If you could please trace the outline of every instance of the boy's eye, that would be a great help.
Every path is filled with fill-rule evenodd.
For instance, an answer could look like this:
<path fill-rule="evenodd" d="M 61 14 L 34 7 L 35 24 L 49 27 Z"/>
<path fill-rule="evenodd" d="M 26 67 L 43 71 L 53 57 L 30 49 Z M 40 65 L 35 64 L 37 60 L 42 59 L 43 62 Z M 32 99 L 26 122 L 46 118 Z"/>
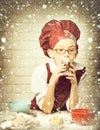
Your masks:
<path fill-rule="evenodd" d="M 63 49 L 57 49 L 56 51 L 59 53 L 64 53 L 66 51 Z"/>
<path fill-rule="evenodd" d="M 61 52 L 65 50 L 63 49 L 58 49 L 58 51 L 62 51 Z"/>
<path fill-rule="evenodd" d="M 69 51 L 75 51 L 75 49 L 69 49 Z"/>

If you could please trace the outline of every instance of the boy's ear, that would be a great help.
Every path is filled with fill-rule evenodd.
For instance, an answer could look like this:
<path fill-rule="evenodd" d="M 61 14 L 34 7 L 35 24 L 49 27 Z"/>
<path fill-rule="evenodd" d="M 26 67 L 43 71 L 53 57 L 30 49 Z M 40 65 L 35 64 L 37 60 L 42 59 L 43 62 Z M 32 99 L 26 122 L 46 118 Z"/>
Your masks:
<path fill-rule="evenodd" d="M 50 58 L 53 58 L 54 56 L 54 51 L 52 49 L 48 49 L 47 52 Z"/>
<path fill-rule="evenodd" d="M 77 57 L 78 53 L 78 49 L 77 49 L 75 57 Z"/>

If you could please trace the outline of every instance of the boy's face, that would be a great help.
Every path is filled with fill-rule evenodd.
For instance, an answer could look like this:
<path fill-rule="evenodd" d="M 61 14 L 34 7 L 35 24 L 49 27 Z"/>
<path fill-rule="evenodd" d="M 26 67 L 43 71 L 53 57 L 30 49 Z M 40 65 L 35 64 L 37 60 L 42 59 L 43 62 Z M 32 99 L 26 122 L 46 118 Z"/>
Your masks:
<path fill-rule="evenodd" d="M 67 58 L 70 62 L 71 64 L 73 62 L 77 55 L 78 51 L 76 48 L 76 44 L 74 40 L 70 39 L 63 39 L 61 40 L 57 43 L 56 44 L 52 50 L 50 48 L 48 51 L 49 56 L 53 58 L 55 63 L 57 64 L 55 65 L 63 64 L 65 60 L 66 62 Z"/>

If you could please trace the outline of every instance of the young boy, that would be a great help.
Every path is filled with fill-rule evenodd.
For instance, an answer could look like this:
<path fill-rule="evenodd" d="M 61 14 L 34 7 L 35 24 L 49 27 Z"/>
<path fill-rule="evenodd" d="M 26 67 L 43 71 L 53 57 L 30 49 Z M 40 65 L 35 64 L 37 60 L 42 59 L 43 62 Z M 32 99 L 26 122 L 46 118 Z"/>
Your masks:
<path fill-rule="evenodd" d="M 71 110 L 79 106 L 79 102 L 78 87 L 83 84 L 81 83 L 84 81 L 85 73 L 85 67 L 84 67 L 78 63 L 75 63 L 74 59 L 75 59 L 78 53 L 78 49 L 77 40 L 79 39 L 80 35 L 80 31 L 78 27 L 73 21 L 69 20 L 55 20 L 53 19 L 44 25 L 43 30 L 42 28 L 41 34 L 39 38 L 40 42 L 40 45 L 43 50 L 45 55 L 54 60 L 52 61 L 54 62 L 46 63 L 45 65 L 41 65 L 35 69 L 32 80 L 32 90 L 35 95 L 34 99 L 31 102 L 31 109 L 35 109 L 42 110 L 44 113 L 49 114 L 56 111 L 61 110 Z"/>

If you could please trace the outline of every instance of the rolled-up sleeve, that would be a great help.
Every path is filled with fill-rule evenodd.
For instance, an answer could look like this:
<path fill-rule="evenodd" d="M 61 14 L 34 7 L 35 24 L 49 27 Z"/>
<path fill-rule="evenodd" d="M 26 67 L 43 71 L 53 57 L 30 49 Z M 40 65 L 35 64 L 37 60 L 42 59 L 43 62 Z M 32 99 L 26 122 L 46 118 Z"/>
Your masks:
<path fill-rule="evenodd" d="M 47 71 L 45 65 L 40 65 L 42 66 L 37 67 L 34 72 L 32 76 L 32 87 L 31 88 L 33 93 L 36 97 L 36 102 L 40 109 L 42 109 L 42 105 L 43 99 L 46 93 L 47 89 Z"/>

